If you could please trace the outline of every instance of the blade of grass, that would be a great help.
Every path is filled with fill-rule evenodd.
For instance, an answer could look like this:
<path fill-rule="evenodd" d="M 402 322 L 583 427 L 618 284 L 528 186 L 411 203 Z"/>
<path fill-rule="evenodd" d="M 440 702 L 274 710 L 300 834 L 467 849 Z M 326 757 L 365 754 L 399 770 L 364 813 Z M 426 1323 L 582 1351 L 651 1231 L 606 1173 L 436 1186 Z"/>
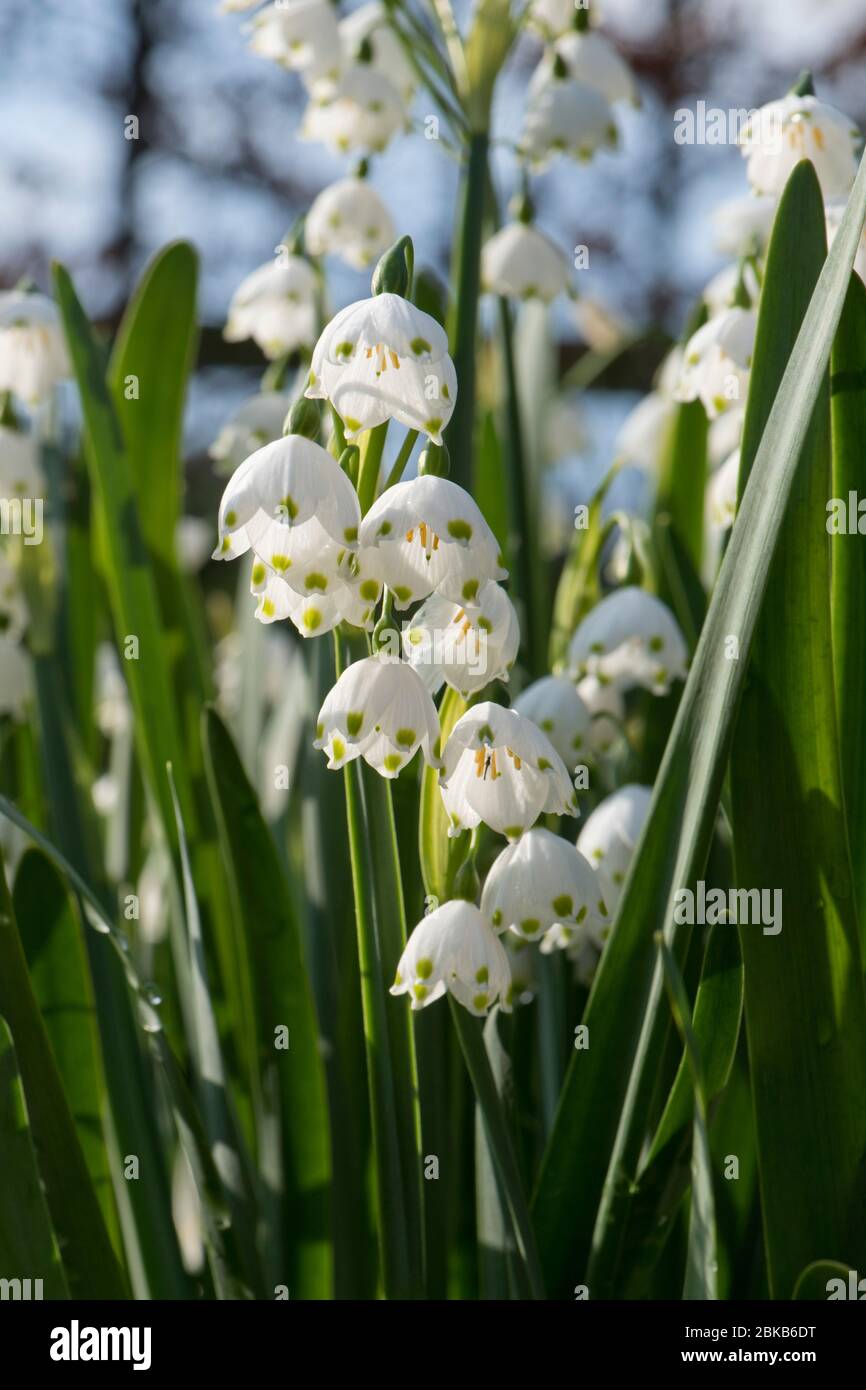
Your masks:
<path fill-rule="evenodd" d="M 866 1145 L 866 1004 L 841 778 L 841 750 L 836 719 L 831 616 L 831 549 L 852 545 L 851 536 L 828 537 L 825 510 L 831 484 L 829 384 L 825 368 L 811 425 L 803 447 L 753 644 L 731 758 L 731 798 L 736 882 L 742 890 L 767 889 L 779 898 L 775 914 L 781 933 L 746 924 L 740 926 L 745 972 L 745 1012 L 756 1126 L 765 1245 L 771 1297 L 789 1298 L 800 1271 L 814 1258 L 831 1257 L 866 1267 L 866 1215 L 861 1197 Z M 808 167 L 796 223 L 779 217 L 769 244 L 742 447 L 740 485 L 747 489 L 768 412 L 825 255 L 824 212 L 817 179 Z M 843 698 L 863 701 L 860 684 Z M 820 1203 L 803 1200 L 815 1188 L 821 1192 Z"/>
<path fill-rule="evenodd" d="M 206 710 L 203 723 L 205 758 L 225 859 L 229 866 L 235 911 L 242 926 L 250 962 L 255 1019 L 265 1095 L 278 1094 L 283 1140 L 283 1178 L 285 1183 L 290 1267 L 285 1281 L 300 1297 L 329 1298 L 333 1264 L 329 1239 L 330 1137 L 323 1066 L 318 1047 L 318 1027 L 295 915 L 277 852 L 228 731 L 214 710 Z"/>
<path fill-rule="evenodd" d="M 36 1296 L 49 1299 L 67 1299 L 69 1295 L 58 1246 L 43 1192 L 21 1075 L 11 1034 L 5 1020 L 0 1016 L 0 1171 L 4 1175 L 0 1187 L 0 1276 L 5 1280 L 24 1279 L 41 1282 L 42 1287 Z"/>
<path fill-rule="evenodd" d="M 610 1166 L 612 1183 L 604 1201 L 600 1231 L 605 1230 L 613 1197 L 637 1163 L 656 1060 L 667 1029 L 660 1024 L 663 977 L 652 958 L 651 934 L 664 927 L 676 958 L 681 944 L 673 942 L 672 906 L 676 890 L 694 884 L 706 860 L 715 821 L 727 755 L 750 647 L 793 480 L 826 368 L 866 210 L 866 164 L 862 161 L 843 221 L 821 275 L 776 396 L 732 534 L 656 785 L 651 810 L 628 876 L 615 925 L 596 977 L 585 1016 L 593 1044 L 573 1057 L 535 1194 L 536 1225 L 548 1285 L 553 1292 L 569 1288 L 586 1264 L 605 1174 Z M 798 164 L 780 202 L 777 217 L 796 218 L 813 172 Z M 739 637 L 739 661 L 725 659 L 726 637 Z"/>

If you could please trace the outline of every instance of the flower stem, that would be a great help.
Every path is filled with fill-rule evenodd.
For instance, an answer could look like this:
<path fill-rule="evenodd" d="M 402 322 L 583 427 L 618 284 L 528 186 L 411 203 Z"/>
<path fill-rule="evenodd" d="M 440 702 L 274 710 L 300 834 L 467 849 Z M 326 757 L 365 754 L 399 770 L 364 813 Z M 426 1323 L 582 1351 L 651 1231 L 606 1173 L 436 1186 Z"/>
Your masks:
<path fill-rule="evenodd" d="M 512 536 L 517 538 L 515 561 L 517 591 L 523 607 L 522 639 L 524 646 L 524 659 L 533 677 L 541 677 L 545 670 L 547 636 L 544 618 L 547 608 L 539 591 L 542 579 L 532 496 L 529 481 L 513 341 L 513 325 L 510 306 L 504 297 L 499 301 L 506 398 L 505 452 L 508 471 Z"/>
<path fill-rule="evenodd" d="M 387 421 L 363 434 L 361 446 L 361 458 L 358 483 L 358 493 L 362 516 L 369 510 L 375 500 L 382 458 L 387 431 Z"/>
<path fill-rule="evenodd" d="M 458 390 L 454 413 L 445 435 L 451 457 L 451 478 L 469 491 L 472 483 L 473 439 L 474 435 L 477 313 L 480 288 L 480 263 L 487 179 L 488 133 L 479 130 L 471 136 L 463 180 L 460 232 L 453 271 L 453 297 L 449 334 L 458 383 Z"/>
<path fill-rule="evenodd" d="M 449 1004 L 466 1064 L 484 1122 L 489 1149 L 506 1197 L 518 1247 L 525 1266 L 532 1298 L 545 1299 L 544 1289 L 534 1232 L 522 1184 L 516 1155 L 479 1023 L 449 995 Z"/>
<path fill-rule="evenodd" d="M 386 973 L 400 957 L 393 930 L 386 931 L 390 908 L 402 911 L 402 891 L 396 903 L 384 902 L 377 889 L 376 840 L 382 841 L 383 826 L 372 826 L 362 768 L 357 759 L 344 768 L 347 821 L 355 907 L 377 1196 L 379 1245 L 385 1296 L 390 1299 L 409 1299 L 421 1296 L 423 1276 L 420 1199 L 420 1154 L 413 1116 L 417 1110 L 417 1079 L 410 1025 L 406 1025 L 409 1041 L 399 1037 L 387 1014 Z M 335 637 L 337 676 L 343 668 L 343 651 L 340 637 Z M 393 817 L 383 831 L 393 836 Z M 403 1055 L 395 1058 L 395 1046 Z M 399 862 L 395 869 L 399 885 Z"/>
<path fill-rule="evenodd" d="M 404 472 L 419 434 L 418 430 L 408 430 L 396 460 L 387 479 L 384 491 L 400 481 Z"/>

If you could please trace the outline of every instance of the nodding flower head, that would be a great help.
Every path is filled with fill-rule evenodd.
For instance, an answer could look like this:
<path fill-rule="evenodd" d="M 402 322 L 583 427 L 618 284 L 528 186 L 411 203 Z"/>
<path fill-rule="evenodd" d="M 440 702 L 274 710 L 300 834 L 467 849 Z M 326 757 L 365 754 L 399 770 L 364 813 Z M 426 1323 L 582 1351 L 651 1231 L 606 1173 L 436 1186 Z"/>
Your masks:
<path fill-rule="evenodd" d="M 252 337 L 267 357 L 274 359 L 301 348 L 312 348 L 316 333 L 316 280 L 314 272 L 308 261 L 296 255 L 286 255 L 282 261 L 267 262 L 244 279 L 233 295 L 223 336 L 232 343 Z"/>
<path fill-rule="evenodd" d="M 13 290 L 0 293 L 0 391 L 10 391 L 29 404 L 37 404 L 46 398 L 58 383 L 71 375 L 71 368 L 61 328 L 59 312 L 54 302 L 45 295 Z"/>
<path fill-rule="evenodd" d="M 347 441 L 353 441 L 359 434 L 392 418 L 441 444 L 443 430 L 450 420 L 456 398 L 457 380 L 444 329 L 434 319 L 397 294 L 383 293 L 350 305 L 337 314 L 321 335 L 313 353 L 307 396 L 328 400 L 344 423 Z"/>
<path fill-rule="evenodd" d="M 411 624 L 403 632 L 404 654 L 434 695 L 444 683 L 466 698 L 482 689 L 494 679 L 506 681 L 518 653 L 520 636 L 517 616 L 510 598 L 499 585 L 488 581 L 479 592 L 476 606 L 458 605 L 436 593 L 430 596 L 417 611 Z"/>
<path fill-rule="evenodd" d="M 516 221 L 504 226 L 489 239 L 483 247 L 481 264 L 482 282 L 485 289 L 498 295 L 523 299 L 537 298 L 546 303 L 552 300 L 567 288 L 569 279 L 569 262 L 560 249 L 532 224 Z"/>
<path fill-rule="evenodd" d="M 431 697 L 418 675 L 408 664 L 376 655 L 358 661 L 345 670 L 325 699 L 318 717 L 315 747 L 327 752 L 329 769 L 337 769 L 359 756 L 386 778 L 395 778 L 420 747 L 427 764 L 439 767 L 435 749 L 439 734 L 438 716 Z"/>
<path fill-rule="evenodd" d="M 599 878 L 582 854 L 568 841 L 543 828 L 528 830 L 516 843 L 507 846 L 493 863 L 483 889 L 481 907 L 496 930 L 508 930 L 528 940 L 536 940 L 556 926 L 560 927 L 563 946 L 572 937 L 601 930 L 608 922 L 608 911 Z"/>
<path fill-rule="evenodd" d="M 746 172 L 752 189 L 759 195 L 780 195 L 795 165 L 805 157 L 812 162 L 825 198 L 847 197 L 857 173 L 857 148 L 861 136 L 854 122 L 846 115 L 812 95 L 789 94 L 779 100 L 767 104 L 754 113 L 741 132 L 739 143 L 741 151 L 747 162 Z"/>
<path fill-rule="evenodd" d="M 588 817 L 577 839 L 577 849 L 597 872 L 603 889 L 603 898 L 610 914 L 614 915 L 622 894 L 623 885 L 650 807 L 652 788 L 628 783 L 603 800 Z"/>
<path fill-rule="evenodd" d="M 570 642 L 568 659 L 570 673 L 577 680 L 589 674 L 622 690 L 639 686 L 659 695 L 667 693 L 673 680 L 685 679 L 688 653 L 682 633 L 671 611 L 656 597 L 634 586 L 627 586 L 610 593 L 597 604 L 580 623 Z"/>
<path fill-rule="evenodd" d="M 381 553 L 385 579 L 399 609 L 436 592 L 454 604 L 476 606 L 486 582 L 506 578 L 508 573 L 502 568 L 499 544 L 471 495 L 448 478 L 426 475 L 388 488 L 365 515 L 359 533 L 361 544 L 377 548 Z"/>
<path fill-rule="evenodd" d="M 395 240 L 395 230 L 391 217 L 380 196 L 366 180 L 355 177 L 347 177 L 327 187 L 314 200 L 305 219 L 305 240 L 307 249 L 312 256 L 336 255 L 355 269 L 364 270 Z"/>
<path fill-rule="evenodd" d="M 576 815 L 576 795 L 567 770 L 549 739 L 530 721 L 514 710 L 484 701 L 470 709 L 456 722 L 444 749 L 440 786 L 452 836 L 483 823 L 510 839 L 516 839 L 544 813 Z"/>
<path fill-rule="evenodd" d="M 470 1013 L 484 1017 L 496 1002 L 506 1011 L 510 1011 L 511 971 L 507 955 L 485 915 L 474 904 L 458 898 L 434 910 L 416 926 L 400 959 L 391 993 L 395 995 L 408 994 L 414 1010 L 426 1007 L 449 991 Z"/>
<path fill-rule="evenodd" d="M 755 310 L 731 306 L 714 315 L 690 338 L 685 348 L 675 398 L 681 401 L 701 400 L 709 418 L 714 419 L 726 411 L 745 404 L 755 336 L 757 318 Z"/>
<path fill-rule="evenodd" d="M 563 676 L 551 675 L 538 680 L 522 691 L 513 704 L 514 709 L 535 723 L 550 740 L 566 767 L 573 768 L 591 753 L 590 735 L 591 715 L 571 680 Z"/>

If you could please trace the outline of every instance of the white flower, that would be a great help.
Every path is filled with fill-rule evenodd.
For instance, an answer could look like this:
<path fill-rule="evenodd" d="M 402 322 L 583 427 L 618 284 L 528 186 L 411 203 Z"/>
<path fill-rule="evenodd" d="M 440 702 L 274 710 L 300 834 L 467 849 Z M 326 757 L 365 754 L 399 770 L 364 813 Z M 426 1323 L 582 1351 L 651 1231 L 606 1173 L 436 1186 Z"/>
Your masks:
<path fill-rule="evenodd" d="M 395 229 L 391 217 L 380 196 L 364 178 L 347 177 L 324 189 L 314 201 L 306 217 L 305 234 L 307 250 L 313 255 L 338 255 L 351 266 L 362 271 L 395 241 Z"/>
<path fill-rule="evenodd" d="M 511 839 L 517 838 L 544 813 L 576 815 L 576 796 L 566 768 L 549 739 L 533 723 L 515 711 L 486 701 L 469 709 L 455 724 L 444 750 L 440 786 L 449 821 L 449 835 L 453 836 L 482 822 Z"/>
<path fill-rule="evenodd" d="M 370 65 L 398 89 L 406 103 L 412 99 L 416 84 L 415 72 L 400 41 L 389 23 L 385 7 L 376 0 L 372 0 L 347 14 L 339 23 L 340 38 L 347 62 L 355 60 L 362 44 L 366 41 L 371 49 Z"/>
<path fill-rule="evenodd" d="M 42 294 L 13 290 L 0 292 L 0 391 L 10 391 L 28 403 L 36 404 L 49 395 L 58 382 L 71 376 L 71 368 L 60 324 L 59 312 L 53 301 Z"/>
<path fill-rule="evenodd" d="M 487 241 L 482 250 L 481 269 L 483 288 L 495 294 L 523 299 L 538 298 L 547 303 L 567 288 L 569 279 L 569 264 L 563 253 L 533 225 L 518 221 L 505 225 Z"/>
<path fill-rule="evenodd" d="M 526 688 L 513 703 L 513 709 L 532 721 L 547 735 L 566 767 L 573 768 L 589 748 L 591 715 L 572 682 L 563 676 L 551 675 L 538 680 Z"/>
<path fill-rule="evenodd" d="M 381 552 L 384 578 L 401 609 L 435 591 L 453 603 L 477 605 L 483 587 L 488 581 L 503 579 L 508 575 L 502 568 L 498 542 L 473 498 L 456 484 L 446 478 L 426 475 L 389 487 L 364 516 L 359 535 L 362 546 L 376 547 Z"/>
<path fill-rule="evenodd" d="M 11 636 L 0 632 L 0 715 L 8 715 L 14 719 L 22 719 L 32 692 L 32 676 L 30 659 L 26 649 Z"/>
<path fill-rule="evenodd" d="M 610 41 L 599 32 L 587 30 L 580 32 L 572 30 L 561 35 L 542 59 L 532 76 L 529 87 L 530 98 L 548 81 L 554 78 L 553 68 L 557 58 L 564 62 L 569 77 L 593 87 L 611 104 L 620 101 L 637 104 L 637 92 L 631 70 Z"/>
<path fill-rule="evenodd" d="M 739 264 L 734 263 L 723 268 L 713 276 L 704 288 L 702 296 L 710 317 L 721 314 L 734 305 L 740 274 Z M 747 262 L 744 268 L 743 283 L 752 303 L 757 304 L 760 294 L 760 284 L 752 262 Z"/>
<path fill-rule="evenodd" d="M 344 421 L 347 440 L 352 441 L 361 433 L 393 417 L 408 428 L 426 432 L 435 443 L 441 443 L 442 430 L 450 420 L 457 394 L 457 380 L 444 329 L 434 319 L 397 294 L 385 293 L 348 305 L 333 318 L 320 337 L 314 350 L 307 397 L 327 399 Z"/>
<path fill-rule="evenodd" d="M 577 682 L 577 691 L 590 714 L 590 726 L 588 734 L 590 749 L 597 758 L 602 759 L 618 751 L 624 740 L 623 725 L 625 718 L 625 705 L 622 693 L 615 684 L 601 680 L 597 675 L 589 674 Z"/>
<path fill-rule="evenodd" d="M 317 73 L 329 67 L 337 68 L 339 64 L 335 57 L 339 52 L 339 32 L 335 8 L 329 0 L 283 0 L 281 4 L 270 4 L 255 16 L 249 27 L 251 49 L 260 55 L 275 61 L 288 68 L 299 70 L 312 69 Z"/>
<path fill-rule="evenodd" d="M 37 435 L 0 425 L 0 496 L 9 499 L 16 497 L 34 499 L 44 497 L 45 483 L 40 461 L 40 447 Z"/>
<path fill-rule="evenodd" d="M 21 638 L 27 627 L 29 619 L 29 610 L 20 586 L 18 571 L 0 549 L 0 633 L 17 641 Z"/>
<path fill-rule="evenodd" d="M 635 467 L 654 475 L 676 413 L 676 405 L 666 394 L 656 390 L 645 395 L 629 413 L 617 433 L 614 449 L 615 458 L 621 461 L 624 466 Z"/>
<path fill-rule="evenodd" d="M 710 419 L 714 418 L 735 405 L 745 402 L 753 350 L 757 316 L 753 310 L 732 306 L 711 318 L 689 340 L 686 346 L 676 398 L 682 401 L 691 401 L 700 398 Z"/>
<path fill-rule="evenodd" d="M 318 717 L 315 747 L 328 753 L 328 768 L 337 769 L 360 755 L 383 776 L 394 779 L 420 747 L 427 764 L 440 766 L 434 748 L 440 732 L 437 713 L 431 697 L 416 672 L 405 662 L 384 659 L 375 655 L 356 662 L 345 670 L 327 696 Z"/>
<path fill-rule="evenodd" d="M 282 436 L 284 422 L 291 407 L 291 402 L 288 397 L 276 392 L 263 392 L 245 400 L 223 427 L 209 449 L 210 457 L 219 463 L 221 473 L 230 473 L 261 446 L 274 441 Z"/>
<path fill-rule="evenodd" d="M 614 916 L 622 894 L 622 888 L 649 810 L 652 794 L 652 788 L 629 783 L 604 799 L 588 817 L 577 839 L 577 849 L 596 870 L 603 886 L 605 902 L 611 916 Z"/>
<path fill-rule="evenodd" d="M 393 995 L 409 994 L 412 1008 L 417 1010 L 442 997 L 447 990 L 474 1015 L 484 1016 L 497 1001 L 506 1012 L 510 1010 L 511 970 L 504 948 L 482 912 L 470 902 L 458 899 L 446 903 L 429 914 L 414 929 L 398 964 L 395 982 L 390 991 Z"/>
<path fill-rule="evenodd" d="M 288 256 L 281 262 L 267 262 L 244 279 L 232 297 L 224 337 L 230 343 L 252 337 L 268 358 L 273 359 L 301 348 L 311 348 L 316 338 L 316 281 L 314 271 L 307 261 L 298 256 Z"/>
<path fill-rule="evenodd" d="M 849 117 L 811 95 L 789 94 L 781 99 L 767 104 L 758 110 L 742 131 L 739 144 L 747 163 L 747 175 L 751 186 L 757 194 L 777 196 L 781 193 L 794 166 L 804 158 L 811 159 L 826 199 L 847 195 L 853 184 L 857 169 L 857 147 L 860 132 Z"/>
<path fill-rule="evenodd" d="M 624 690 L 638 685 L 657 694 L 666 694 L 673 680 L 685 679 L 688 653 L 684 638 L 670 609 L 656 597 L 634 586 L 628 586 L 609 593 L 583 619 L 573 635 L 569 648 L 569 663 L 572 674 L 578 679 L 589 673 Z"/>
<path fill-rule="evenodd" d="M 346 551 L 326 566 L 315 587 L 309 586 L 304 594 L 291 587 L 284 578 L 260 561 L 255 561 L 251 574 L 251 590 L 258 600 L 255 616 L 260 622 L 268 624 L 289 618 L 304 638 L 323 635 L 344 621 L 362 629 L 373 630 L 375 609 L 382 592 L 381 568 L 376 551 Z M 322 580 L 328 581 L 322 589 Z"/>
<path fill-rule="evenodd" d="M 175 554 L 180 568 L 185 574 L 196 574 L 211 556 L 212 548 L 212 526 L 201 518 L 194 516 L 182 516 L 178 521 L 175 532 Z"/>
<path fill-rule="evenodd" d="M 847 198 L 830 199 L 825 206 L 825 215 L 828 244 L 830 248 L 836 236 L 847 204 Z M 853 269 L 865 283 L 866 281 L 866 228 L 863 229 L 856 253 Z"/>
<path fill-rule="evenodd" d="M 481 909 L 496 930 L 509 930 L 527 940 L 536 940 L 555 926 L 570 927 L 576 935 L 578 928 L 600 930 L 609 920 L 598 877 L 583 855 L 568 841 L 543 828 L 534 828 L 500 853 L 489 871 L 482 894 Z"/>
<path fill-rule="evenodd" d="M 556 155 L 566 153 L 582 161 L 590 160 L 598 149 L 616 147 L 617 133 L 609 103 L 597 88 L 576 79 L 549 77 L 529 98 L 519 149 L 522 156 L 536 169 L 542 168 Z"/>
<path fill-rule="evenodd" d="M 110 642 L 101 642 L 96 651 L 95 672 L 95 720 L 100 732 L 107 738 L 112 738 L 125 732 L 130 727 L 132 715 L 128 691 L 121 671 L 116 649 Z"/>
<path fill-rule="evenodd" d="M 740 450 L 738 447 L 712 476 L 707 487 L 707 520 L 710 527 L 719 530 L 726 530 L 732 525 L 735 518 L 740 464 Z"/>
<path fill-rule="evenodd" d="M 219 542 L 213 559 L 232 559 L 252 548 L 258 561 L 253 568 L 253 590 L 258 593 L 264 588 L 270 575 L 279 577 L 300 595 L 324 595 L 341 582 L 340 571 L 346 565 L 348 553 L 356 549 L 360 510 L 355 490 L 334 459 L 315 442 L 293 434 L 256 450 L 234 474 L 224 492 L 219 511 Z"/>
<path fill-rule="evenodd" d="M 428 597 L 403 632 L 403 645 L 406 658 L 418 672 L 433 695 L 437 693 L 443 682 L 466 698 L 482 689 L 493 680 L 508 681 L 510 669 L 518 654 L 520 635 L 516 612 L 508 595 L 495 582 L 488 582 L 481 589 L 473 607 L 458 605 L 438 594 Z"/>
<path fill-rule="evenodd" d="M 730 410 L 709 423 L 707 446 L 707 452 L 710 469 L 715 470 L 727 460 L 734 449 L 738 448 L 741 439 L 745 415 L 745 405 L 739 410 Z"/>
<path fill-rule="evenodd" d="M 313 96 L 305 111 L 300 133 L 302 139 L 322 142 L 339 154 L 355 151 L 366 153 L 383 151 L 393 137 L 406 123 L 405 107 L 400 92 L 384 74 L 366 62 L 345 69 L 326 97 Z"/>
<path fill-rule="evenodd" d="M 712 215 L 715 248 L 719 254 L 737 257 L 754 252 L 761 253 L 767 244 L 777 204 L 776 197 L 747 194 L 726 200 L 715 209 Z"/>

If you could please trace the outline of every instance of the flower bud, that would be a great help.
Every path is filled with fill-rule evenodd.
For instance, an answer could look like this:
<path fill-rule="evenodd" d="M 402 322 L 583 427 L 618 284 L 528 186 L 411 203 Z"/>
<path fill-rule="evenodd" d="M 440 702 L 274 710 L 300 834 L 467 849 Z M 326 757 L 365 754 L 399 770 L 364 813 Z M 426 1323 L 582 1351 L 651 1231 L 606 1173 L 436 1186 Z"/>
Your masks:
<path fill-rule="evenodd" d="M 315 400 L 302 396 L 293 405 L 286 418 L 283 429 L 283 435 L 299 435 L 317 442 L 321 431 L 321 418 L 319 408 Z"/>
<path fill-rule="evenodd" d="M 378 263 L 372 278 L 372 290 L 374 297 L 389 292 L 405 298 L 409 295 L 411 276 L 411 268 L 414 261 L 414 248 L 410 237 L 404 236 L 383 254 Z"/>

